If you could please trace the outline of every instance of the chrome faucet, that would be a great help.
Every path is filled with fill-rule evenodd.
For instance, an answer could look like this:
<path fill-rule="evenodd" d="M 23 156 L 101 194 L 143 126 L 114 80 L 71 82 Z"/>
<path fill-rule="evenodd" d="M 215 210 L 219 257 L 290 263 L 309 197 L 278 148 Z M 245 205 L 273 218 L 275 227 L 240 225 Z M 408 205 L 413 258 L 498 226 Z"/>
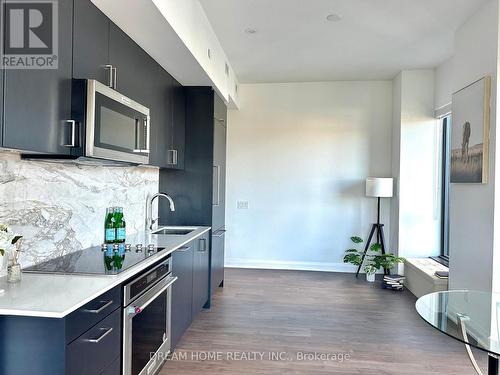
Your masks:
<path fill-rule="evenodd" d="M 159 217 L 155 219 L 152 218 L 153 203 L 156 198 L 161 197 L 168 199 L 169 203 L 170 211 L 174 212 L 175 211 L 175 207 L 173 199 L 167 194 L 162 192 L 158 193 L 157 193 L 150 197 L 148 196 L 146 203 L 146 226 L 149 230 L 153 230 L 153 227 L 155 223 L 159 220 Z"/>

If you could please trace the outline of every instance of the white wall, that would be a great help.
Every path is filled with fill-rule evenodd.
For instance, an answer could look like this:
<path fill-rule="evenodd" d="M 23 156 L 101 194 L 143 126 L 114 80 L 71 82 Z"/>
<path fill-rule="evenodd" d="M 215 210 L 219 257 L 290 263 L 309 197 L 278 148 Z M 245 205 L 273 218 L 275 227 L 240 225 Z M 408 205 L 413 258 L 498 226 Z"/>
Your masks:
<path fill-rule="evenodd" d="M 401 106 L 399 204 L 399 255 L 406 257 L 423 257 L 435 255 L 439 255 L 441 234 L 439 182 L 440 160 L 438 129 L 438 123 L 434 117 L 434 71 L 430 70 L 402 71 Z"/>
<path fill-rule="evenodd" d="M 366 176 L 391 176 L 392 100 L 392 83 L 388 82 L 343 82 L 240 85 L 240 111 L 229 111 L 226 221 L 227 235 L 226 265 L 231 266 L 333 270 L 353 270 L 341 263 L 344 250 L 350 246 L 349 236 L 356 235 L 366 237 L 376 214 L 376 199 L 365 198 L 364 183 Z M 382 221 L 389 227 L 389 200 L 383 200 Z M 249 201 L 249 210 L 237 210 L 237 201 Z"/>
<path fill-rule="evenodd" d="M 455 37 L 455 50 L 452 61 L 436 69 L 438 89 L 441 93 L 440 98 L 451 98 L 451 93 L 459 90 L 486 75 L 492 75 L 492 99 L 491 106 L 489 183 L 480 185 L 474 184 L 452 184 L 450 191 L 450 278 L 449 283 L 450 289 L 468 289 L 500 291 L 500 280 L 493 281 L 493 275 L 498 274 L 500 251 L 494 229 L 494 214 L 495 192 L 496 104 L 498 57 L 498 0 L 492 0 L 486 4 L 457 31 Z M 435 106 L 441 105 L 447 99 L 439 99 Z"/>
<path fill-rule="evenodd" d="M 390 203 L 390 243 L 394 252 L 399 253 L 399 208 L 400 204 L 399 199 L 400 163 L 401 147 L 401 122 L 402 88 L 402 72 L 393 79 L 392 86 L 392 90 L 393 94 L 392 103 L 392 166 L 391 170 L 394 181 L 394 193 Z"/>
<path fill-rule="evenodd" d="M 440 159 L 439 124 L 434 117 L 434 83 L 435 79 L 433 70 L 414 70 L 401 72 L 393 81 L 393 150 L 392 171 L 395 182 L 395 196 L 391 201 L 391 240 L 394 248 L 400 256 L 409 258 L 414 257 L 424 257 L 439 255 L 440 249 L 441 231 L 440 208 L 441 204 Z"/>
<path fill-rule="evenodd" d="M 435 108 L 437 109 L 447 105 L 451 103 L 452 99 L 453 85 L 453 63 L 454 59 L 450 58 L 444 62 L 435 69 Z"/>

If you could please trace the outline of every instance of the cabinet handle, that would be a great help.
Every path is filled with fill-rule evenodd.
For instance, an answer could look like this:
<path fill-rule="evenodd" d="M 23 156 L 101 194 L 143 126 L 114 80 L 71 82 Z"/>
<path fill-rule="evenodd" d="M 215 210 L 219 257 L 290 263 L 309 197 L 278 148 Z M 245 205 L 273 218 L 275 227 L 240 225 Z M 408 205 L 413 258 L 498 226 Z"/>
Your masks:
<path fill-rule="evenodd" d="M 109 82 L 108 85 L 110 88 L 114 88 L 113 81 L 113 66 L 108 64 L 103 66 L 105 67 L 104 68 L 108 70 L 109 70 L 108 77 Z"/>
<path fill-rule="evenodd" d="M 145 140 L 144 149 L 141 151 L 144 153 L 149 154 L 150 152 L 149 146 L 150 142 L 150 122 L 149 115 L 148 117 L 143 119 L 143 125 L 145 129 Z"/>
<path fill-rule="evenodd" d="M 95 339 L 85 339 L 84 341 L 92 343 L 98 343 L 113 331 L 113 328 L 100 328 L 101 331 L 105 331 L 99 338 Z"/>
<path fill-rule="evenodd" d="M 135 118 L 136 135 L 135 146 L 136 148 L 132 151 L 135 153 L 142 153 L 149 154 L 150 152 L 149 146 L 150 140 L 150 122 L 149 117 L 143 119 L 143 124 L 142 122 L 143 130 L 139 123 L 139 119 Z M 142 145 L 139 144 L 141 139 L 141 134 L 142 130 L 144 133 L 144 144 Z"/>
<path fill-rule="evenodd" d="M 219 230 L 215 232 L 212 235 L 215 237 L 221 238 L 222 237 L 225 235 L 226 230 Z"/>
<path fill-rule="evenodd" d="M 203 249 L 200 245 L 200 249 L 199 252 L 205 252 L 207 249 L 206 240 L 207 239 L 203 238 L 199 240 L 201 245 L 202 242 L 203 244 Z"/>
<path fill-rule="evenodd" d="M 173 165 L 177 165 L 178 163 L 178 151 L 174 149 L 170 149 L 172 150 L 168 150 L 168 164 Z"/>
<path fill-rule="evenodd" d="M 135 118 L 135 143 L 134 147 L 135 147 L 133 151 L 134 153 L 138 153 L 142 152 L 141 147 L 139 143 L 140 139 L 140 130 L 139 119 L 137 118 Z"/>
<path fill-rule="evenodd" d="M 101 313 L 102 311 L 108 307 L 113 304 L 113 302 L 115 301 L 111 300 L 107 302 L 105 301 L 101 301 L 99 302 L 104 303 L 104 305 L 97 309 L 84 309 L 83 311 L 88 313 L 97 314 Z"/>
<path fill-rule="evenodd" d="M 65 144 L 64 147 L 76 147 L 76 121 L 74 120 L 65 120 L 64 123 L 69 123 L 71 127 L 70 134 L 70 142 L 69 144 Z"/>
<path fill-rule="evenodd" d="M 225 124 L 225 120 L 223 119 L 216 118 L 214 119 L 222 124 Z"/>
<path fill-rule="evenodd" d="M 183 246 L 179 248 L 175 251 L 183 252 L 186 252 L 190 250 L 192 248 L 189 246 Z"/>
<path fill-rule="evenodd" d="M 220 204 L 220 181 L 221 173 L 220 169 L 221 169 L 219 165 L 214 165 L 213 168 L 215 173 L 214 182 L 212 183 L 216 184 L 214 188 L 214 191 L 215 197 L 213 197 L 213 206 L 219 206 Z"/>
<path fill-rule="evenodd" d="M 136 316 L 135 315 L 139 314 L 148 306 L 159 296 L 169 288 L 178 278 L 179 277 L 169 277 L 169 278 L 156 284 L 156 286 L 158 286 L 163 282 L 164 284 L 154 295 L 141 305 L 139 306 L 131 306 L 131 307 L 133 311 L 128 314 Z"/>

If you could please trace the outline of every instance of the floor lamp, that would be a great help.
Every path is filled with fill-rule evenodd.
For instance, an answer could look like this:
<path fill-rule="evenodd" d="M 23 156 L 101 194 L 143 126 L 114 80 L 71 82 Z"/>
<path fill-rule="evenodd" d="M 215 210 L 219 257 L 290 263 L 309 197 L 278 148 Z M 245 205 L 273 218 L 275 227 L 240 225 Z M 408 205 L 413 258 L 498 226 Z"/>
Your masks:
<path fill-rule="evenodd" d="M 382 254 L 385 254 L 385 240 L 383 228 L 385 225 L 380 223 L 380 208 L 381 198 L 389 198 L 393 196 L 393 178 L 384 178 L 368 177 L 366 180 L 366 197 L 373 197 L 377 198 L 377 222 L 373 224 L 366 244 L 360 265 L 359 264 L 356 274 L 356 278 L 358 275 L 368 250 L 375 234 L 377 243 L 381 245 L 381 250 Z M 384 274 L 388 274 L 388 270 L 384 269 Z"/>

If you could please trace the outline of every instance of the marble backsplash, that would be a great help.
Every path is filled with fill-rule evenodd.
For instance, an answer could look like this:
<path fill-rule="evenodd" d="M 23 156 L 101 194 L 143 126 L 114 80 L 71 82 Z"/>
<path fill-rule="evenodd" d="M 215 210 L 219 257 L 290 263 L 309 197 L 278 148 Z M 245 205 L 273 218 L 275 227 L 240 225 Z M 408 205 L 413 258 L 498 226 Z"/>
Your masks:
<path fill-rule="evenodd" d="M 159 183 L 159 174 L 158 169 L 146 167 L 100 166 L 93 166 L 56 162 L 34 161 L 21 160 L 19 155 L 7 152 L 0 152 L 0 223 L 6 224 L 12 227 L 14 231 L 24 236 L 20 264 L 24 267 L 52 258 L 102 243 L 105 211 L 108 206 L 123 206 L 128 234 L 144 229 L 145 215 L 145 204 L 147 196 L 158 191 Z M 0 274 L 5 273 L 5 269 L 0 270 Z"/>

